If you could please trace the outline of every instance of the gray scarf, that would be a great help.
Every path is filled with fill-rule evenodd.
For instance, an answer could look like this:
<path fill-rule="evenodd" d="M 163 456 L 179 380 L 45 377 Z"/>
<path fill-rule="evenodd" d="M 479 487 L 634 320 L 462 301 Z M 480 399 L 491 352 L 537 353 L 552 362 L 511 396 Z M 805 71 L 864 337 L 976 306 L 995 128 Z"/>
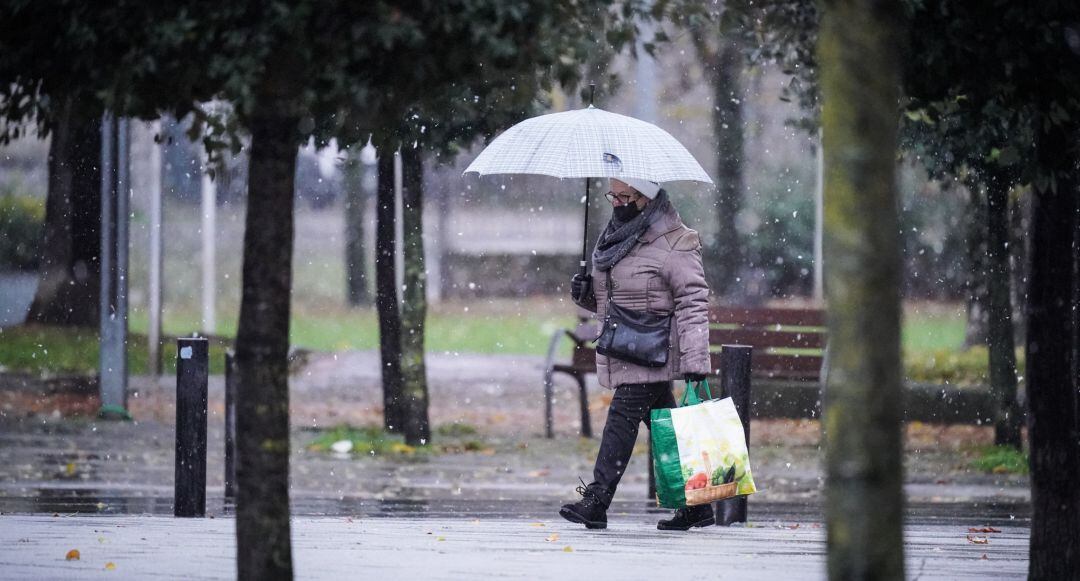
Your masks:
<path fill-rule="evenodd" d="M 651 201 L 640 214 L 626 222 L 620 222 L 613 216 L 599 238 L 593 253 L 593 263 L 596 270 L 603 272 L 609 271 L 614 265 L 627 255 L 636 243 L 638 239 L 656 219 L 663 215 L 670 203 L 665 190 L 661 189 L 656 198 Z"/>

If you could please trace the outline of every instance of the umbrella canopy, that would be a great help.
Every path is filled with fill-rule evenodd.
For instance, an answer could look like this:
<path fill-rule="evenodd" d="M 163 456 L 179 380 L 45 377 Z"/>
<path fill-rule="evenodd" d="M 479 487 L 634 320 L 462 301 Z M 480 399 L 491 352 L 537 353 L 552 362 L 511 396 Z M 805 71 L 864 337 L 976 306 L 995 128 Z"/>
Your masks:
<path fill-rule="evenodd" d="M 598 177 L 643 179 L 660 183 L 675 181 L 713 182 L 697 161 L 675 138 L 655 125 L 630 117 L 606 111 L 590 106 L 588 108 L 534 117 L 512 126 L 487 146 L 464 172 L 481 174 L 533 174 L 564 178 L 583 178 Z"/>

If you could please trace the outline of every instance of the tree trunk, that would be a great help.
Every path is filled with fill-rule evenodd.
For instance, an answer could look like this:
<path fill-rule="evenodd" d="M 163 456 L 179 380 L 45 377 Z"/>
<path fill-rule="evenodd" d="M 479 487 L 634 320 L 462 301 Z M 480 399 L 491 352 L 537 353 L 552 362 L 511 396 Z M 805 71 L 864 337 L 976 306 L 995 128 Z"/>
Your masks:
<path fill-rule="evenodd" d="M 349 151 L 344 166 L 345 196 L 345 247 L 346 293 L 348 305 L 354 307 L 368 304 L 370 300 L 367 284 L 366 267 L 364 248 L 364 212 L 366 201 L 365 190 L 363 186 L 363 167 L 359 152 Z"/>
<path fill-rule="evenodd" d="M 743 254 L 736 225 L 736 217 L 742 206 L 743 184 L 742 170 L 744 145 L 741 84 L 742 58 L 740 48 L 732 41 L 722 38 L 710 76 L 714 95 L 713 124 L 717 156 L 717 230 L 710 253 L 712 257 L 707 266 L 711 290 L 716 295 L 722 297 L 730 293 L 736 286 L 736 279 L 743 264 Z"/>
<path fill-rule="evenodd" d="M 376 218 L 376 305 L 378 317 L 384 408 L 384 424 L 386 431 L 399 432 L 404 429 L 405 413 L 402 394 L 403 384 L 401 365 L 402 346 L 401 341 L 401 314 L 397 296 L 396 280 L 395 201 L 393 173 L 394 157 L 389 148 L 382 147 L 378 160 L 378 175 Z"/>
<path fill-rule="evenodd" d="M 825 172 L 825 284 L 827 296 L 831 367 L 825 392 L 824 435 L 827 454 L 826 502 L 828 570 L 831 579 L 904 579 L 901 416 L 900 303 L 901 263 L 895 183 L 902 11 L 900 3 L 869 3 L 850 0 L 826 0 L 818 45 L 823 101 L 822 117 Z"/>
<path fill-rule="evenodd" d="M 288 116 L 286 107 L 269 97 L 257 100 L 251 123 L 250 168 L 244 243 L 241 311 L 236 340 L 236 361 L 239 379 L 237 422 L 238 467 L 237 474 L 237 560 L 239 580 L 292 578 L 289 508 L 289 410 L 288 361 L 294 220 L 294 180 L 296 167 L 298 118 Z"/>
<path fill-rule="evenodd" d="M 420 149 L 412 148 L 403 150 L 403 190 L 402 201 L 404 272 L 404 288 L 401 309 L 402 341 L 401 340 L 403 391 L 406 414 L 404 428 L 406 443 L 414 446 L 428 444 L 431 438 L 428 410 L 428 396 L 425 360 L 426 274 L 423 241 L 423 157 Z"/>
<path fill-rule="evenodd" d="M 1011 287 L 1013 312 L 1014 342 L 1021 344 L 1025 343 L 1026 331 L 1026 324 L 1028 276 L 1028 270 L 1030 266 L 1030 254 L 1031 206 L 1034 195 L 1026 190 L 1017 199 L 1013 207 L 1010 219 L 1010 255 L 1012 275 L 1012 283 Z"/>
<path fill-rule="evenodd" d="M 1041 170 L 1057 177 L 1056 187 L 1038 183 L 1034 188 L 1027 322 L 1026 365 L 1032 499 L 1032 521 L 1030 545 L 1029 579 L 1036 580 L 1077 579 L 1080 567 L 1080 423 L 1077 399 L 1078 381 L 1073 360 L 1076 348 L 1072 343 L 1076 336 L 1072 306 L 1076 281 L 1073 258 L 1076 254 L 1078 177 L 1074 159 L 1062 159 L 1071 148 L 1075 134 L 1058 127 L 1040 138 L 1036 153 Z"/>
<path fill-rule="evenodd" d="M 987 258 L 986 282 L 988 303 L 988 334 L 990 385 L 997 405 L 995 421 L 995 444 L 1001 446 L 1011 446 L 1018 449 L 1022 446 L 1021 437 L 1022 415 L 1017 399 L 1016 360 L 1011 299 L 1011 274 L 1009 266 L 1008 242 L 1009 236 L 1009 193 L 1015 182 L 1010 174 L 998 167 L 992 167 L 984 174 L 986 178 Z"/>
<path fill-rule="evenodd" d="M 989 331 L 988 286 L 987 234 L 986 227 L 988 220 L 986 213 L 986 204 L 976 179 L 966 185 L 969 193 L 968 210 L 966 215 L 968 274 L 966 282 L 967 288 L 967 312 L 964 349 L 987 344 Z"/>
<path fill-rule="evenodd" d="M 64 106 L 53 128 L 48 163 L 48 191 L 39 283 L 27 317 L 30 322 L 57 325 L 95 327 L 99 322 L 100 274 L 101 150 L 100 119 L 81 121 L 73 118 L 69 106 Z"/>

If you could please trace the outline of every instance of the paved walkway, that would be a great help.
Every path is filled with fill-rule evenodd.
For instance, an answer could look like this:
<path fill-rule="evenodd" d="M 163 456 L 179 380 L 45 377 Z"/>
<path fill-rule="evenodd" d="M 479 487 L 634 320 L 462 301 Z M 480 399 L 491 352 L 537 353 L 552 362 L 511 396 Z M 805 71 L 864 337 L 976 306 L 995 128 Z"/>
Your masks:
<path fill-rule="evenodd" d="M 577 414 L 571 385 L 560 382 L 556 440 L 542 439 L 538 359 L 506 357 L 494 375 L 490 362 L 451 354 L 432 358 L 432 418 L 435 425 L 468 424 L 479 447 L 414 457 L 348 457 L 307 450 L 319 428 L 342 423 L 379 423 L 381 411 L 376 359 L 368 353 L 318 356 L 292 380 L 291 497 L 298 578 L 466 578 L 593 579 L 684 578 L 811 579 L 824 577 L 824 546 L 820 500 L 824 484 L 818 422 L 801 420 L 754 421 L 752 428 L 752 466 L 761 492 L 750 498 L 750 527 L 700 529 L 687 534 L 657 532 L 654 523 L 665 514 L 646 501 L 645 430 L 612 509 L 610 530 L 590 533 L 554 517 L 559 504 L 572 498 L 578 475 L 588 478 L 598 441 L 576 438 Z M 137 421 L 120 423 L 66 417 L 40 406 L 33 411 L 6 405 L 0 408 L 0 567 L 5 579 L 139 578 L 228 579 L 234 575 L 234 521 L 222 495 L 223 405 L 221 377 L 211 379 L 208 461 L 208 511 L 215 519 L 171 519 L 175 412 L 172 379 L 135 378 L 131 407 Z M 988 440 L 989 428 L 910 425 L 907 432 L 905 462 L 908 578 L 1016 578 L 1025 575 L 1030 507 L 1027 477 L 973 473 L 968 467 L 971 447 Z M 602 427 L 609 392 L 593 388 L 594 429 Z M 1003 532 L 969 534 L 967 529 L 987 526 Z M 81 551 L 80 561 L 63 560 L 70 548 Z"/>
<path fill-rule="evenodd" d="M 607 531 L 587 531 L 563 521 L 471 520 L 465 519 L 293 518 L 294 567 L 297 579 L 461 579 L 498 578 L 521 579 L 747 579 L 788 581 L 825 578 L 824 529 L 815 524 L 795 523 L 749 527 L 713 527 L 682 533 L 656 531 L 653 522 L 641 518 L 615 523 Z M 99 578 L 230 579 L 235 577 L 235 522 L 231 519 L 175 519 L 167 517 L 81 517 L 0 516 L 0 569 L 5 579 L 95 579 Z M 992 533 L 971 533 L 959 526 L 917 525 L 907 527 L 905 538 L 907 577 L 922 579 L 1021 579 L 1027 572 L 1028 530 L 1003 526 Z M 79 561 L 64 560 L 71 548 L 80 551 Z"/>

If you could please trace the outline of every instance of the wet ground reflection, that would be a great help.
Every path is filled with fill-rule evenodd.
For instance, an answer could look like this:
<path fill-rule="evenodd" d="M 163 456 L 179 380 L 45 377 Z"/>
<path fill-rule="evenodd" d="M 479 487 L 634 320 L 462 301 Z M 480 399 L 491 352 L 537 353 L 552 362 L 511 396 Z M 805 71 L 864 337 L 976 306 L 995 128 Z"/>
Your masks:
<path fill-rule="evenodd" d="M 296 516 L 342 516 L 376 518 L 408 517 L 490 519 L 547 519 L 557 513 L 558 505 L 550 500 L 410 499 L 388 499 L 353 497 L 326 498 L 305 496 L 291 499 L 291 513 Z M 0 497 L 0 514 L 83 514 L 170 515 L 174 512 L 172 496 L 122 494 L 118 491 L 107 492 L 89 488 L 43 488 L 33 495 Z M 909 524 L 975 523 L 996 526 L 1030 526 L 1030 506 L 1025 503 L 973 503 L 916 503 L 906 507 L 906 519 Z M 812 503 L 750 503 L 749 513 L 751 522 L 822 522 L 822 508 Z M 649 517 L 670 512 L 644 501 L 615 501 L 609 513 L 611 518 Z M 207 515 L 227 516 L 235 513 L 235 504 L 218 495 L 207 498 Z"/>

